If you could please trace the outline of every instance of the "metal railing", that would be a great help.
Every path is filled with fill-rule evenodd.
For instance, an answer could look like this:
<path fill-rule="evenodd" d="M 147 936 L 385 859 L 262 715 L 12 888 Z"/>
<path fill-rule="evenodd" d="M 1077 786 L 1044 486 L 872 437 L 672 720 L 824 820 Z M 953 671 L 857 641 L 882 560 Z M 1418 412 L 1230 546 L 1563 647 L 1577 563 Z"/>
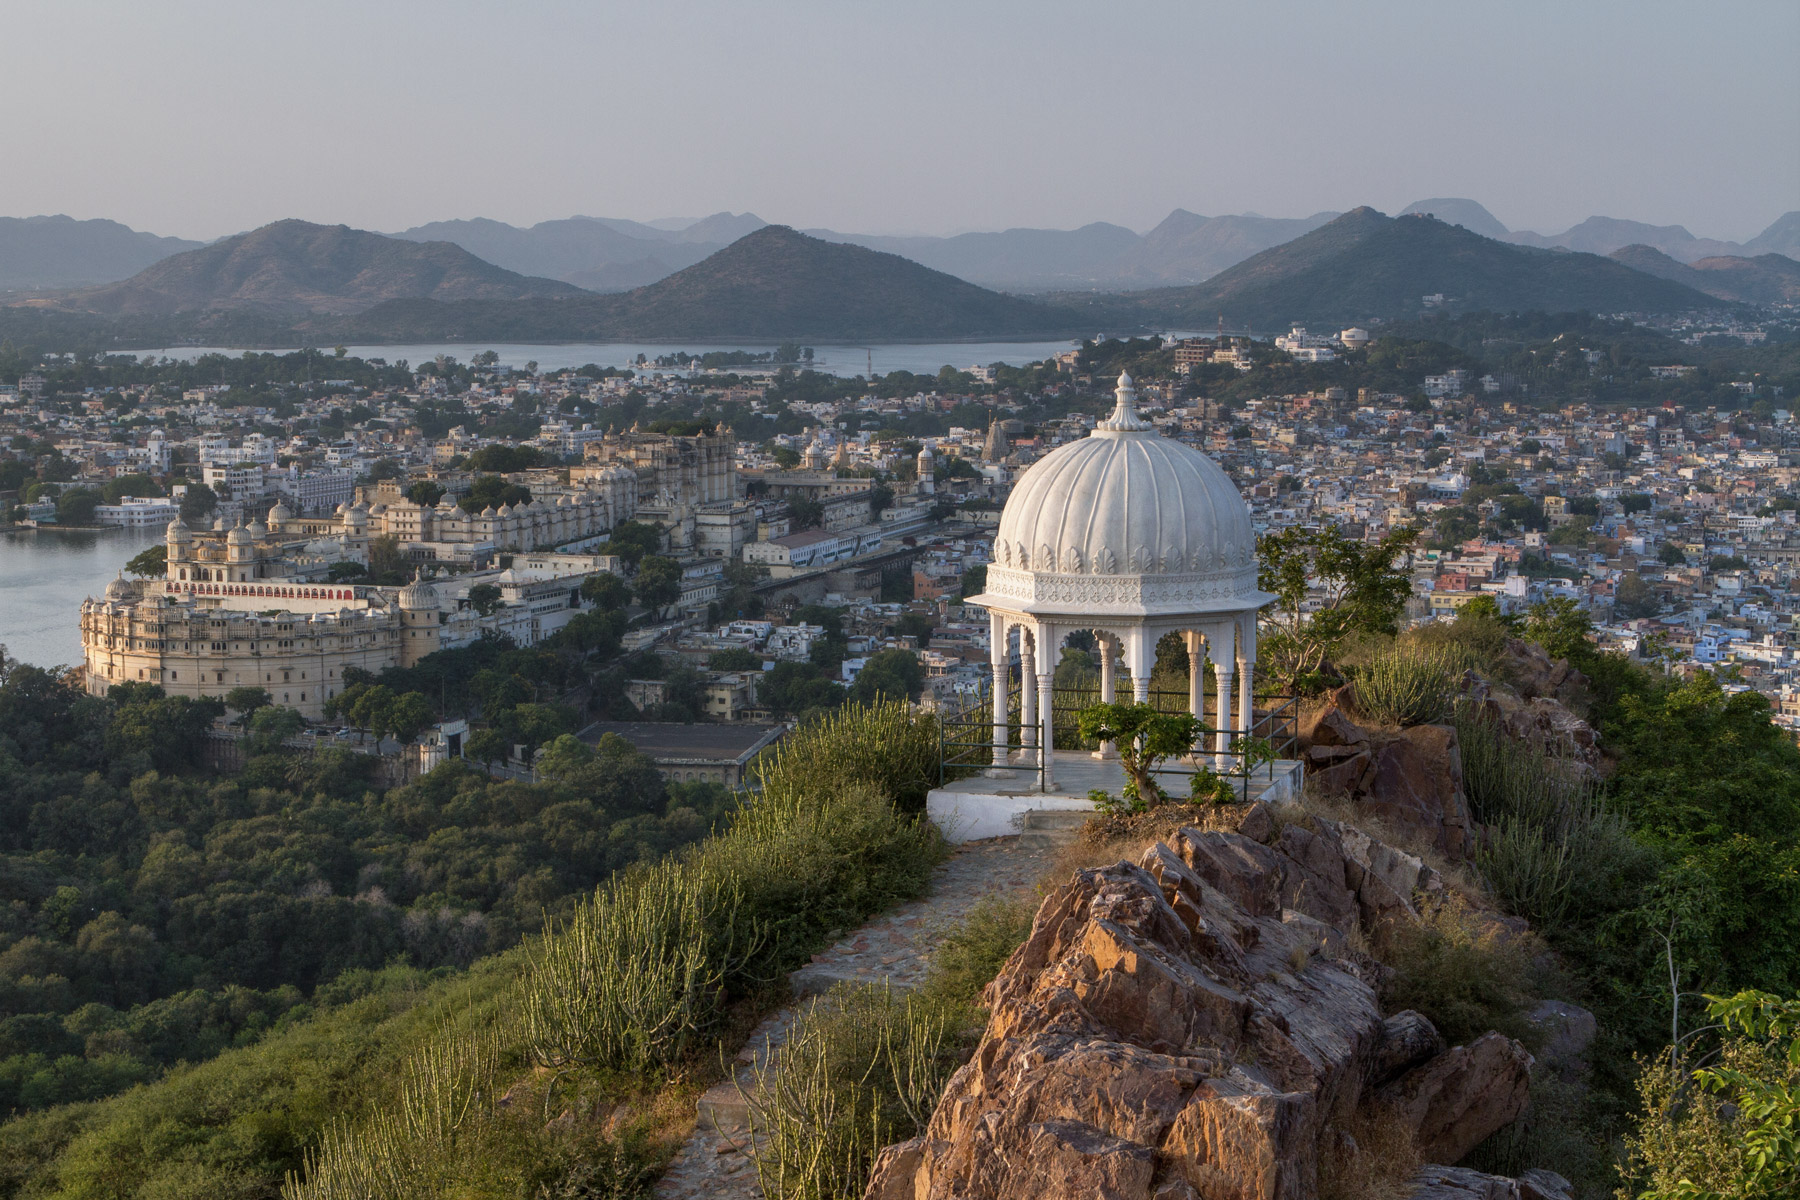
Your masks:
<path fill-rule="evenodd" d="M 1220 726 L 1215 695 L 1207 695 L 1202 735 L 1190 757 L 1166 759 L 1156 767 L 1156 775 L 1183 778 L 1209 771 L 1233 783 L 1240 796 L 1247 795 L 1251 780 L 1270 773 L 1269 763 L 1297 758 L 1299 701 L 1293 696 L 1257 696 L 1248 729 L 1238 727 L 1234 719 Z M 1022 689 L 1017 680 L 1009 682 L 1004 742 L 997 741 L 991 691 L 985 687 L 961 706 L 939 711 L 940 784 L 986 772 L 1005 777 L 1019 787 L 1043 788 L 1043 754 L 1027 752 Z M 1052 690 L 1051 729 L 1055 751 L 1095 751 L 1098 742 L 1079 735 L 1080 712 L 1100 701 L 1098 684 L 1086 687 L 1057 687 Z M 1151 690 L 1147 702 L 1165 713 L 1187 713 L 1191 708 L 1187 691 Z M 1224 731 L 1227 750 L 1217 751 L 1217 734 Z M 1120 700 L 1130 700 L 1129 688 L 1121 688 Z M 1003 745 L 1006 752 L 996 764 L 995 751 Z M 1040 727 L 1035 720 L 1031 728 L 1034 743 Z"/>

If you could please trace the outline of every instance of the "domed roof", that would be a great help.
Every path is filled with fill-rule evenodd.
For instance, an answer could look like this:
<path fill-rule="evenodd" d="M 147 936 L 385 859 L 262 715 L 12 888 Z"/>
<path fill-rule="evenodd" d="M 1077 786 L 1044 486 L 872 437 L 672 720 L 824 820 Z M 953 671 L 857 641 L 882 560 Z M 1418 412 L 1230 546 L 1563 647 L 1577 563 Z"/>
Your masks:
<path fill-rule="evenodd" d="M 135 598 L 138 594 L 138 587 L 136 583 L 125 579 L 122 570 L 117 578 L 107 583 L 105 590 L 105 598 L 110 601 L 122 601 Z"/>
<path fill-rule="evenodd" d="M 166 540 L 180 542 L 190 542 L 194 540 L 190 529 L 178 514 L 169 524 L 166 529 Z"/>
<path fill-rule="evenodd" d="M 987 591 L 996 597 L 1032 602 L 1033 610 L 1094 606 L 1120 611 L 1233 611 L 1266 603 L 1271 597 L 1257 589 L 1253 529 L 1248 508 L 1232 481 L 1209 457 L 1186 445 L 1161 436 L 1135 410 L 1136 393 L 1129 375 L 1120 374 L 1115 412 L 1087 437 L 1054 450 L 1024 473 L 1007 501 L 997 531 Z"/>
<path fill-rule="evenodd" d="M 292 518 L 293 514 L 284 501 L 278 500 L 274 507 L 268 512 L 268 519 L 271 524 L 275 524 L 286 521 Z"/>
<path fill-rule="evenodd" d="M 398 603 L 402 609 L 431 609 L 437 607 L 438 597 L 435 588 L 430 584 L 425 582 L 416 574 L 414 580 L 402 587 L 398 594 Z"/>
<path fill-rule="evenodd" d="M 242 525 L 236 525 L 228 533 L 226 539 L 227 544 L 232 546 L 249 544 L 253 541 L 251 532 Z"/>

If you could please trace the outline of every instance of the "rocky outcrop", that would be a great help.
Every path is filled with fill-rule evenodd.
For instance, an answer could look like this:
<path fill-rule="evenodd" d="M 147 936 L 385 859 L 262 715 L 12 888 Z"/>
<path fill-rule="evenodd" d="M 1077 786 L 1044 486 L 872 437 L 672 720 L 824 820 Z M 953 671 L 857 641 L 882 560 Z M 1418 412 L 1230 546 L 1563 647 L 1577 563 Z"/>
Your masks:
<path fill-rule="evenodd" d="M 1516 740 L 1546 747 L 1593 773 L 1602 772 L 1604 764 L 1593 728 L 1571 710 L 1567 703 L 1553 695 L 1526 695 L 1468 671 L 1462 685 L 1463 695 L 1478 714 L 1495 723 L 1502 732 Z"/>
<path fill-rule="evenodd" d="M 1357 724 L 1343 705 L 1344 688 L 1301 724 L 1301 734 L 1309 786 L 1322 793 L 1342 795 L 1420 845 L 1429 845 L 1452 860 L 1471 856 L 1475 843 L 1464 789 L 1461 756 L 1453 725 L 1421 725 L 1397 731 L 1366 730 Z"/>
<path fill-rule="evenodd" d="M 1413 1180 L 1409 1200 L 1570 1200 L 1571 1188 L 1569 1181 L 1551 1172 L 1539 1170 L 1526 1171 L 1516 1180 L 1464 1169 L 1431 1166 L 1423 1169 Z"/>
<path fill-rule="evenodd" d="M 1338 1145 L 1332 1131 L 1368 1105 L 1384 1105 L 1418 1142 L 1449 1161 L 1524 1111 L 1531 1055 L 1497 1033 L 1449 1050 L 1429 1021 L 1415 1011 L 1383 1016 L 1376 992 L 1384 968 L 1354 949 L 1357 930 L 1379 920 L 1412 920 L 1444 885 L 1424 863 L 1355 829 L 1320 819 L 1282 823 L 1254 805 L 1237 832 L 1183 830 L 1133 861 L 1081 872 L 1045 899 L 1028 939 L 989 987 L 990 1021 L 973 1059 L 954 1076 L 923 1134 L 884 1153 L 867 1193 L 878 1200 L 1000 1200 L 1073 1196 L 1145 1200 L 1305 1200 L 1317 1194 L 1322 1145 Z"/>

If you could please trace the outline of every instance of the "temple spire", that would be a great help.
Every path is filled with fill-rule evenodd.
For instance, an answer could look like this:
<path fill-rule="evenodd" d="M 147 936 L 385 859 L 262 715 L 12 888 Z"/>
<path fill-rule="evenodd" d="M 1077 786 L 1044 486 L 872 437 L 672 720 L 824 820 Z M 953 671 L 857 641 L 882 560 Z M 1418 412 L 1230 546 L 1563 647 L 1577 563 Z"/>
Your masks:
<path fill-rule="evenodd" d="M 1112 432 L 1149 431 L 1153 427 L 1139 415 L 1136 409 L 1136 390 L 1130 375 L 1122 371 L 1118 378 L 1116 392 L 1116 407 L 1111 417 L 1097 424 L 1097 430 Z"/>

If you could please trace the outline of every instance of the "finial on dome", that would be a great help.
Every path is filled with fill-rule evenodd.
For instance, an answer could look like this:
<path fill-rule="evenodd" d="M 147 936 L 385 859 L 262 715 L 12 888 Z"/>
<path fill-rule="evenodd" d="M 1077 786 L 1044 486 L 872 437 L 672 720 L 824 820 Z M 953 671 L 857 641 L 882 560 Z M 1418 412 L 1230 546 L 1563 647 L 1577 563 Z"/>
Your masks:
<path fill-rule="evenodd" d="M 1128 373 L 1122 371 L 1119 377 L 1116 392 L 1116 407 L 1111 417 L 1097 424 L 1096 430 L 1111 432 L 1146 431 L 1151 430 L 1153 426 L 1138 415 L 1135 405 L 1136 391 L 1131 378 Z"/>

